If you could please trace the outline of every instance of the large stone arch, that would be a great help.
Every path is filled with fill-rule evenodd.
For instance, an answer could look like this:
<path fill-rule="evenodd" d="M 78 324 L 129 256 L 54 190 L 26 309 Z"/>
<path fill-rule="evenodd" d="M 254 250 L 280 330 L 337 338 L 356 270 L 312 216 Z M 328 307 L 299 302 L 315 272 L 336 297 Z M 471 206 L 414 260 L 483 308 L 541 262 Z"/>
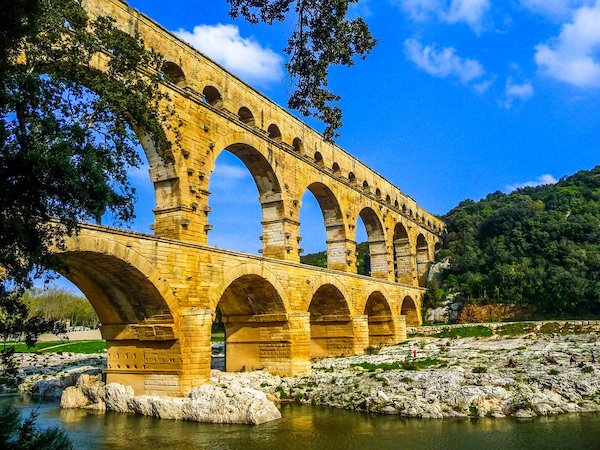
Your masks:
<path fill-rule="evenodd" d="M 368 297 L 364 309 L 364 313 L 368 319 L 369 345 L 373 346 L 390 345 L 395 343 L 396 331 L 396 326 L 394 322 L 392 308 L 385 295 L 381 290 L 374 290 Z"/>
<path fill-rule="evenodd" d="M 284 194 L 273 155 L 271 151 L 267 150 L 265 142 L 248 133 L 232 133 L 215 143 L 210 170 L 212 174 L 216 159 L 222 151 L 228 151 L 240 159 L 249 171 L 254 180 L 258 190 L 262 213 L 262 256 L 283 259 L 289 259 L 293 248 L 289 243 L 290 235 L 289 229 L 291 225 L 286 215 L 287 209 L 284 201 Z"/>
<path fill-rule="evenodd" d="M 370 275 L 379 278 L 387 279 L 389 275 L 388 270 L 388 256 L 386 246 L 386 237 L 383 222 L 379 215 L 369 206 L 365 206 L 360 211 L 356 220 L 362 219 L 367 233 L 369 247 L 370 265 Z"/>
<path fill-rule="evenodd" d="M 179 372 L 182 366 L 182 358 L 179 335 L 179 316 L 178 301 L 169 285 L 150 262 L 132 249 L 115 241 L 104 238 L 87 236 L 68 238 L 64 249 L 55 250 L 65 265 L 61 273 L 81 289 L 97 312 L 101 322 L 101 335 L 107 342 L 107 378 L 109 382 L 117 382 L 131 385 L 136 393 L 179 394 Z M 172 391 L 164 392 L 164 386 L 170 386 Z"/>
<path fill-rule="evenodd" d="M 401 222 L 397 222 L 394 228 L 393 241 L 394 260 L 396 279 L 397 282 L 405 284 L 413 285 L 416 279 L 415 254 L 412 248 L 410 237 L 406 225 Z"/>
<path fill-rule="evenodd" d="M 355 354 L 355 335 L 352 320 L 352 313 L 347 297 L 333 284 L 327 283 L 318 287 L 312 296 L 308 308 L 310 324 L 310 348 L 312 357 L 329 357 L 347 355 Z"/>
<path fill-rule="evenodd" d="M 418 304 L 411 296 L 405 296 L 403 300 L 401 305 L 400 314 L 405 317 L 407 327 L 415 327 L 421 324 L 419 311 Z"/>
<path fill-rule="evenodd" d="M 347 239 L 345 217 L 340 203 L 336 195 L 328 186 L 321 182 L 316 181 L 309 184 L 302 192 L 310 191 L 317 201 L 320 207 L 323 217 L 326 234 L 327 256 L 327 266 L 329 269 L 347 271 L 348 269 L 346 249 Z"/>

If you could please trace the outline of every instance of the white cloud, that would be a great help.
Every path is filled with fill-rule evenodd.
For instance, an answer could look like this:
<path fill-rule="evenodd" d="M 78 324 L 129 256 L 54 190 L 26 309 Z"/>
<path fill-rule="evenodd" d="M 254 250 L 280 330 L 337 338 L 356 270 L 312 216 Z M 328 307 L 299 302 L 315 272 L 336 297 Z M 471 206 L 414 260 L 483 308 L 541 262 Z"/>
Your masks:
<path fill-rule="evenodd" d="M 580 7 L 593 4 L 595 0 L 520 0 L 521 6 L 533 12 L 550 19 L 554 19 L 565 20 L 569 19 L 575 10 Z"/>
<path fill-rule="evenodd" d="M 407 58 L 414 63 L 417 67 L 433 76 L 441 78 L 453 77 L 458 79 L 464 84 L 468 84 L 473 81 L 480 80 L 487 74 L 478 60 L 463 58 L 457 55 L 455 49 L 451 47 L 440 49 L 434 44 L 425 46 L 415 39 L 407 39 L 404 44 Z M 485 82 L 477 84 L 482 86 L 485 91 L 488 87 Z"/>
<path fill-rule="evenodd" d="M 491 5 L 491 0 L 393 0 L 393 3 L 398 4 L 414 21 L 422 21 L 434 17 L 438 18 L 440 21 L 454 24 L 462 22 L 466 23 L 476 32 L 480 32 L 483 27 L 483 22 Z"/>
<path fill-rule="evenodd" d="M 517 183 L 506 186 L 506 190 L 510 192 L 519 189 L 526 187 L 533 187 L 543 185 L 548 185 L 557 183 L 559 181 L 550 174 L 544 174 L 540 176 L 535 180 L 529 181 L 521 183 Z"/>
<path fill-rule="evenodd" d="M 503 103 L 506 108 L 511 108 L 513 104 L 516 99 L 526 100 L 532 97 L 534 93 L 534 88 L 532 84 L 528 81 L 520 84 L 514 82 L 513 78 L 508 78 L 506 82 L 505 89 L 505 99 Z"/>
<path fill-rule="evenodd" d="M 237 180 L 245 178 L 251 176 L 249 171 L 242 167 L 232 165 L 224 164 L 218 164 L 213 173 L 213 177 L 229 180 Z"/>
<path fill-rule="evenodd" d="M 600 87 L 600 0 L 596 0 L 595 6 L 582 6 L 574 12 L 572 20 L 563 26 L 559 35 L 547 43 L 536 46 L 535 60 L 540 70 L 549 77 L 580 87 Z"/>
<path fill-rule="evenodd" d="M 234 25 L 220 24 L 214 26 L 208 25 L 195 26 L 192 32 L 181 29 L 174 33 L 181 39 L 187 42 L 198 50 L 238 75 L 256 82 L 275 82 L 281 80 L 283 73 L 282 66 L 283 58 L 272 50 L 264 47 L 254 39 L 241 37 L 238 27 Z"/>

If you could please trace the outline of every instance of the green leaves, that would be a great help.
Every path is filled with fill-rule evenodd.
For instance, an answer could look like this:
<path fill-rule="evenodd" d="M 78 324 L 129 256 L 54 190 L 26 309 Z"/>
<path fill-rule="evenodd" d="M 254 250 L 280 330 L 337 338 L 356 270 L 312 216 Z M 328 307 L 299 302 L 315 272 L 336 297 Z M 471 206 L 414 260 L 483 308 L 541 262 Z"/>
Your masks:
<path fill-rule="evenodd" d="M 600 183 L 600 166 L 590 171 L 582 171 L 553 185 L 521 189 L 508 195 L 495 192 L 479 202 L 464 201 L 445 216 L 449 231 L 444 248 L 439 254 L 440 259 L 450 258 L 451 266 L 444 274 L 444 287 L 461 292 L 470 299 L 491 302 L 517 303 L 529 305 L 543 313 L 558 314 L 600 313 L 600 199 L 598 195 Z"/>
<path fill-rule="evenodd" d="M 371 34 L 366 22 L 362 18 L 348 19 L 348 6 L 358 0 L 270 0 L 228 0 L 231 6 L 230 14 L 234 18 L 241 16 L 252 23 L 263 22 L 267 24 L 285 20 L 293 9 L 295 27 L 285 51 L 290 57 L 286 67 L 295 87 L 288 101 L 288 107 L 297 110 L 304 116 L 313 116 L 325 124 L 324 136 L 326 140 L 332 140 L 339 136 L 337 132 L 342 124 L 342 111 L 336 104 L 341 98 L 329 90 L 328 85 L 329 70 L 333 66 L 339 65 L 349 67 L 354 64 L 355 56 L 364 59 L 377 43 Z"/>
<path fill-rule="evenodd" d="M 6 55 L 0 62 L 0 264 L 6 271 L 7 278 L 21 287 L 30 285 L 32 269 L 43 267 L 60 270 L 65 268 L 49 250 L 53 246 L 62 247 L 64 236 L 74 234 L 77 222 L 89 220 L 98 222 L 108 212 L 117 224 L 130 221 L 133 217 L 135 192 L 128 180 L 128 169 L 140 165 L 138 133 L 144 136 L 153 152 L 166 159 L 170 157 L 172 144 L 165 134 L 170 130 L 177 140 L 176 120 L 167 95 L 161 91 L 163 58 L 152 51 L 146 50 L 142 41 L 115 28 L 113 20 L 104 16 L 90 21 L 79 0 L 20 0 L 6 5 L 11 15 L 1 13 L 0 55 Z M 104 71 L 96 70 L 97 61 L 103 61 Z M 49 225 L 49 219 L 58 221 L 59 226 Z"/>

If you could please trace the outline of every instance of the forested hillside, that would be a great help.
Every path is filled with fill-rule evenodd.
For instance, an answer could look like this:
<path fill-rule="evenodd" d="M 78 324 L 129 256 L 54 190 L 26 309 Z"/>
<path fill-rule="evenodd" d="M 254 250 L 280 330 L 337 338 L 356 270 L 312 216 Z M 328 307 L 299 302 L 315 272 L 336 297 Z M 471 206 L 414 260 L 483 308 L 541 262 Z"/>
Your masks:
<path fill-rule="evenodd" d="M 560 180 L 557 184 L 521 189 L 509 194 L 496 192 L 477 202 L 465 200 L 443 217 L 449 229 L 443 249 L 438 253 L 438 260 L 450 259 L 450 267 L 443 275 L 443 287 L 448 291 L 461 292 L 471 301 L 513 303 L 530 307 L 537 312 L 555 314 L 600 313 L 600 166 L 590 171 L 582 171 Z"/>

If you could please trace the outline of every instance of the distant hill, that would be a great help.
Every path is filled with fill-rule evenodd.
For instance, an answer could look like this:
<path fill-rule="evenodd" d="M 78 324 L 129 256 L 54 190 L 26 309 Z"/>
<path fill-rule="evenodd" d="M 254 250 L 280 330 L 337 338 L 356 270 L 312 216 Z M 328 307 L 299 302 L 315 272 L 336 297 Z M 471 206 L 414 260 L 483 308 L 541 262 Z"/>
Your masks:
<path fill-rule="evenodd" d="M 359 274 L 365 275 L 369 275 L 370 269 L 369 247 L 367 242 L 364 242 L 357 245 L 357 261 L 358 265 L 357 270 Z M 308 254 L 300 257 L 302 263 L 318 267 L 327 268 L 327 260 L 326 251 L 316 253 Z"/>
<path fill-rule="evenodd" d="M 500 302 L 520 304 L 544 313 L 557 314 L 600 313 L 600 166 L 588 171 L 582 171 L 562 179 L 557 184 L 519 189 L 509 194 L 496 192 L 477 202 L 470 200 L 463 201 L 443 217 L 449 227 L 443 248 L 438 254 L 438 260 L 450 259 L 449 269 L 444 272 L 442 286 L 448 291 L 462 292 L 469 300 L 486 303 Z"/>

